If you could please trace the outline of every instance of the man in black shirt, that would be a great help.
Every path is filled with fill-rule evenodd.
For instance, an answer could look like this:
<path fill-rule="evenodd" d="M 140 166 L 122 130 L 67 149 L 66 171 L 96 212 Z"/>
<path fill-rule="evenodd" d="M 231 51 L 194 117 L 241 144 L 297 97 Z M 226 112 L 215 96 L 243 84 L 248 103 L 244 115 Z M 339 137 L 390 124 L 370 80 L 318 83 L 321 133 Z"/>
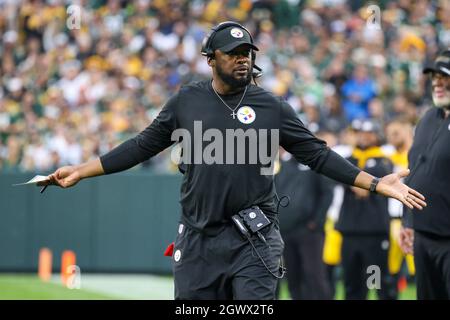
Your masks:
<path fill-rule="evenodd" d="M 333 189 L 335 185 L 333 181 L 313 171 L 307 166 L 300 164 L 288 153 L 281 149 L 280 153 L 279 170 L 276 166 L 275 179 L 276 189 L 279 197 L 288 196 L 289 200 L 288 206 L 280 206 L 279 211 L 280 231 L 285 242 L 284 257 L 286 262 L 288 287 L 292 300 L 329 300 L 333 298 L 326 267 L 322 257 L 324 241 L 324 226 L 328 210 L 333 198 Z"/>
<path fill-rule="evenodd" d="M 280 98 L 250 83 L 254 74 L 256 47 L 250 34 L 245 28 L 234 22 L 226 22 L 215 27 L 204 43 L 202 50 L 213 73 L 213 80 L 186 85 L 169 99 L 156 119 L 142 132 L 99 158 L 80 165 L 63 167 L 55 171 L 44 184 L 55 184 L 65 188 L 72 186 L 84 178 L 123 171 L 155 155 L 176 142 L 181 142 L 183 147 L 182 162 L 184 177 L 181 188 L 181 223 L 175 244 L 174 261 L 175 299 L 274 299 L 277 281 L 279 262 L 284 245 L 278 230 L 272 166 L 279 144 L 301 162 L 314 170 L 344 183 L 351 184 L 391 197 L 397 198 L 408 206 L 421 208 L 426 205 L 421 194 L 400 182 L 400 177 L 407 175 L 407 171 L 379 179 L 358 169 L 329 149 L 324 142 L 316 138 L 300 121 L 291 107 Z M 259 232 L 241 237 L 240 230 L 233 223 L 232 216 L 257 205 L 272 223 Z M 272 152 L 267 160 L 268 145 Z M 251 220 L 255 212 L 248 213 Z"/>
<path fill-rule="evenodd" d="M 403 222 L 404 228 L 401 233 L 401 247 L 405 253 L 414 253 L 414 260 L 416 268 L 417 293 L 418 299 L 450 299 L 450 164 L 450 50 L 445 50 L 438 55 L 433 65 L 424 69 L 424 73 L 431 73 L 432 91 L 432 97 L 435 108 L 431 108 L 423 117 L 416 127 L 414 141 L 408 156 L 408 160 L 413 173 L 407 180 L 410 185 L 421 190 L 425 194 L 431 205 L 422 212 L 415 214 L 415 210 L 405 212 Z"/>
<path fill-rule="evenodd" d="M 342 250 L 342 264 L 346 299 L 353 300 L 362 300 L 367 298 L 368 288 L 368 283 L 372 285 L 370 278 L 373 266 L 378 267 L 379 286 L 375 285 L 379 299 L 392 300 L 396 298 L 396 292 L 393 280 L 388 271 L 388 260 L 389 238 L 390 216 L 388 210 L 388 199 L 379 195 L 370 193 L 366 190 L 346 185 L 342 205 L 336 227 L 343 237 Z M 356 132 L 357 144 L 348 160 L 373 175 L 378 176 L 383 176 L 393 172 L 393 166 L 380 147 L 381 141 L 381 126 L 373 120 L 354 120 L 351 125 Z"/>

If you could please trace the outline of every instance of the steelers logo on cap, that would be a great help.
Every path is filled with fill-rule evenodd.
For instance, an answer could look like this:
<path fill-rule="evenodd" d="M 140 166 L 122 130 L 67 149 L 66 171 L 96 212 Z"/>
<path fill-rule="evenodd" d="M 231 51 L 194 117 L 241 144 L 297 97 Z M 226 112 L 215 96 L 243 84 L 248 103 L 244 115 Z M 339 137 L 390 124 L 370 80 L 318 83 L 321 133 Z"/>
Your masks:
<path fill-rule="evenodd" d="M 237 28 L 232 28 L 230 32 L 231 36 L 233 36 L 235 38 L 242 38 L 244 35 L 243 31 L 241 29 Z"/>
<path fill-rule="evenodd" d="M 250 107 L 248 106 L 244 106 L 240 108 L 239 109 L 237 113 L 238 120 L 242 123 L 247 124 L 251 124 L 256 118 L 256 114 L 254 110 Z"/>

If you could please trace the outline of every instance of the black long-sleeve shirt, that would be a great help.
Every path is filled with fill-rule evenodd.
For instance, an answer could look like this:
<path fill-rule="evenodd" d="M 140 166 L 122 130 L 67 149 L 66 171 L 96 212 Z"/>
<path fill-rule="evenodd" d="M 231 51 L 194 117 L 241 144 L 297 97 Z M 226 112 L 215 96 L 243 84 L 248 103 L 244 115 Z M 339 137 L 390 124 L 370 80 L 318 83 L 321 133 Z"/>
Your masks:
<path fill-rule="evenodd" d="M 256 163 L 249 165 L 250 150 L 252 146 L 247 141 L 245 145 L 246 164 L 237 164 L 237 156 L 243 152 L 236 149 L 222 148 L 224 159 L 234 159 L 234 164 L 208 164 L 195 158 L 196 150 L 204 150 L 212 145 L 214 139 L 199 136 L 199 120 L 203 132 L 213 128 L 225 138 L 228 129 L 256 130 L 260 142 L 263 137 L 268 141 L 273 137 L 270 130 L 279 130 L 279 143 L 299 161 L 315 170 L 341 182 L 352 184 L 360 170 L 329 149 L 324 141 L 317 139 L 300 121 L 291 107 L 280 98 L 254 85 L 250 85 L 240 106 L 248 106 L 254 111 L 252 123 L 231 118 L 231 112 L 215 94 L 209 80 L 183 86 L 180 91 L 169 99 L 156 119 L 143 131 L 134 138 L 127 141 L 100 158 L 105 173 L 109 174 L 127 169 L 155 155 L 174 143 L 171 137 L 175 130 L 182 129 L 184 133 L 189 133 L 191 139 L 184 137 L 183 155 L 192 160 L 184 166 L 185 170 L 181 190 L 182 220 L 192 227 L 202 230 L 209 227 L 213 228 L 221 225 L 240 210 L 257 204 L 274 221 L 276 208 L 273 175 L 262 175 L 261 170 L 266 165 L 258 158 Z M 221 96 L 229 106 L 234 108 L 244 93 Z M 184 149 L 190 145 L 191 150 Z"/>
<path fill-rule="evenodd" d="M 409 167 L 411 171 L 410 175 L 406 178 L 406 183 L 412 188 L 418 191 L 424 195 L 426 199 L 427 205 L 423 210 L 407 210 L 404 215 L 404 224 L 409 227 L 413 227 L 415 230 L 429 233 L 440 236 L 450 237 L 450 117 L 444 118 L 444 110 L 437 108 L 431 108 L 423 117 L 417 126 L 415 131 L 415 135 L 413 144 L 408 155 Z"/>

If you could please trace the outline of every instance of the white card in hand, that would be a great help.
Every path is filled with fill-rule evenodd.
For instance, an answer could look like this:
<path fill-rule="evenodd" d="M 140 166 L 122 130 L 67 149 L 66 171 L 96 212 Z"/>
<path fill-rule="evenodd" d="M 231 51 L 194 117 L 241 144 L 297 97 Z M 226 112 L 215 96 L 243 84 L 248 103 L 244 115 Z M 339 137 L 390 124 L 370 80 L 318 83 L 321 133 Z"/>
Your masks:
<path fill-rule="evenodd" d="M 37 184 L 37 183 L 42 181 L 49 180 L 48 177 L 49 176 L 40 175 L 36 175 L 36 176 L 32 178 L 32 179 L 28 181 L 23 183 L 13 184 L 13 186 L 27 185 L 30 184 Z"/>

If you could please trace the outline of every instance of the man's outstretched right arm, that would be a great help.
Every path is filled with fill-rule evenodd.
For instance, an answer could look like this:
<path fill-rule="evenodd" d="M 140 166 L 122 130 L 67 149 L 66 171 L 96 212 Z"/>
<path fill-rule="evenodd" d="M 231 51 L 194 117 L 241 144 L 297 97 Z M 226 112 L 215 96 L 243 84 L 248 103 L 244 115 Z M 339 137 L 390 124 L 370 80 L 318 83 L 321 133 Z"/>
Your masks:
<path fill-rule="evenodd" d="M 126 170 L 148 159 L 165 149 L 174 143 L 171 138 L 171 134 L 176 128 L 176 122 L 174 110 L 178 101 L 178 95 L 174 95 L 166 104 L 155 120 L 144 130 L 135 137 L 124 142 L 107 153 L 98 158 L 78 165 L 61 167 L 47 177 L 50 179 L 37 184 L 40 186 L 51 185 L 57 185 L 61 187 L 66 188 L 73 186 L 81 180 L 87 178 L 101 175 L 114 173 Z"/>

